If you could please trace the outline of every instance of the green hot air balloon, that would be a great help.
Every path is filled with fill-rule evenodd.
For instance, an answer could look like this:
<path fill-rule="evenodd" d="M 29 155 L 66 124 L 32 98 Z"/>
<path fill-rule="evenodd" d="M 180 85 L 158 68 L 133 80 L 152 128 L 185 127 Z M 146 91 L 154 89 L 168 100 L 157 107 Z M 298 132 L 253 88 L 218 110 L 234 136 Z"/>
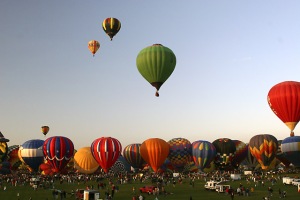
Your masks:
<path fill-rule="evenodd" d="M 152 86 L 156 88 L 156 95 L 158 98 L 159 94 L 158 91 L 162 85 L 170 76 L 174 70 L 175 69 L 176 61 L 176 57 L 172 50 L 160 44 L 155 44 L 153 45 L 145 48 L 140 51 L 137 57 L 136 62 L 137 67 L 140 73 Z"/>

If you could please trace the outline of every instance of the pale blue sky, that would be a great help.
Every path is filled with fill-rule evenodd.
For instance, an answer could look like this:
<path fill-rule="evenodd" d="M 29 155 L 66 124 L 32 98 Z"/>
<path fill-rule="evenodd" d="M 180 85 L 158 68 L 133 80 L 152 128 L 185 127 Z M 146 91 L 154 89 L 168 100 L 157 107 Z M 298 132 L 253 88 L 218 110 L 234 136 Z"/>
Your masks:
<path fill-rule="evenodd" d="M 212 141 L 218 138 L 225 137 L 248 142 L 253 135 L 265 133 L 274 135 L 278 139 L 283 139 L 289 136 L 289 130 L 273 113 L 267 103 L 267 93 L 272 86 L 280 82 L 288 80 L 299 81 L 300 67 L 300 1 L 260 1 L 223 1 L 179 0 L 125 1 L 83 0 L 61 1 L 56 0 L 48 1 L 33 0 L 21 1 L 2 0 L 0 4 L 0 114 L 0 129 L 6 138 L 10 139 L 9 145 L 21 144 L 30 139 L 46 139 L 40 132 L 40 126 L 45 125 L 51 126 L 47 137 L 61 135 L 71 139 L 77 149 L 89 145 L 97 138 L 104 136 L 116 137 L 124 147 L 132 143 L 141 143 L 148 138 L 157 137 L 167 140 L 178 137 L 184 137 L 192 142 L 201 139 Z M 177 65 L 172 75 L 161 88 L 159 98 L 154 96 L 155 90 L 139 73 L 136 67 L 136 57 L 140 50 L 155 43 L 160 43 L 173 50 L 177 58 Z M 116 17 L 122 22 L 122 28 L 111 42 L 102 29 L 102 21 L 108 17 Z M 87 48 L 88 40 L 98 40 L 101 46 L 94 58 Z M 295 127 L 295 135 L 299 135 L 299 128 Z"/>

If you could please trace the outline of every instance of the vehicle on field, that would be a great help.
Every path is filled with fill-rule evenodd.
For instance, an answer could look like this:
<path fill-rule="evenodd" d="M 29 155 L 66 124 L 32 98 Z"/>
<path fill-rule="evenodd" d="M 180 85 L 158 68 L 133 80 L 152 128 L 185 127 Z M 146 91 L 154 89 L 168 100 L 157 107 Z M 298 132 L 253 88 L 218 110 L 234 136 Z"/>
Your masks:
<path fill-rule="evenodd" d="M 292 184 L 294 186 L 298 186 L 300 183 L 300 179 L 293 179 Z"/>
<path fill-rule="evenodd" d="M 231 181 L 232 180 L 241 180 L 241 174 L 230 174 Z"/>
<path fill-rule="evenodd" d="M 204 186 L 205 189 L 208 190 L 216 190 L 216 185 L 220 184 L 222 182 L 212 180 L 211 181 L 207 181 Z"/>
<path fill-rule="evenodd" d="M 282 180 L 284 185 L 291 185 L 294 179 L 290 177 L 283 177 Z"/>
<path fill-rule="evenodd" d="M 157 187 L 155 186 L 144 186 L 140 188 L 139 187 L 139 191 L 142 193 L 154 194 L 152 193 L 155 191 Z"/>
<path fill-rule="evenodd" d="M 229 185 L 224 185 L 218 184 L 215 186 L 216 190 L 215 188 L 216 192 L 221 193 L 227 192 L 226 191 L 227 189 L 231 189 L 231 186 Z"/>

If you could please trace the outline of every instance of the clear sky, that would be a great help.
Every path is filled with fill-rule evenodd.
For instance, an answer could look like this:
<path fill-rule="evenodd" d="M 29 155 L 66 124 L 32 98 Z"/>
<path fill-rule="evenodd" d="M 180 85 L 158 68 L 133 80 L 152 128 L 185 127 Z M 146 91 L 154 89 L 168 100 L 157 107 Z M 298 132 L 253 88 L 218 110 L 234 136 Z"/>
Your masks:
<path fill-rule="evenodd" d="M 300 81 L 300 1 L 258 0 L 249 1 L 165 0 L 140 1 L 136 0 L 127 1 L 81 0 L 60 1 L 56 0 L 48 1 L 33 0 L 21 1 L 1 0 L 0 8 L 0 130 L 10 141 L 8 145 L 22 144 L 29 139 L 45 139 L 52 136 L 65 136 L 71 139 L 77 149 L 90 145 L 96 138 L 110 136 L 118 139 L 123 147 L 132 143 L 140 143 L 149 138 L 158 137 L 167 141 L 180 136 L 191 141 L 202 140 L 212 141 L 223 137 L 240 140 L 247 143 L 252 136 L 259 134 L 272 134 L 278 139 L 283 139 L 289 136 L 289 130 L 270 109 L 267 102 L 267 94 L 271 87 L 280 82 L 289 80 Z M 159 43 L 173 50 L 177 59 L 177 65 L 172 75 L 160 89 L 160 97 L 155 97 L 155 90 L 139 73 L 136 66 L 136 58 L 140 50 L 155 43 Z M 108 17 L 115 17 L 121 21 L 122 27 L 112 42 L 102 29 L 102 21 Z M 88 40 L 99 40 L 101 46 L 94 58 L 87 47 Z M 51 129 L 45 138 L 40 131 L 41 125 L 48 125 Z M 299 127 L 295 127 L 295 135 L 300 135 Z"/>

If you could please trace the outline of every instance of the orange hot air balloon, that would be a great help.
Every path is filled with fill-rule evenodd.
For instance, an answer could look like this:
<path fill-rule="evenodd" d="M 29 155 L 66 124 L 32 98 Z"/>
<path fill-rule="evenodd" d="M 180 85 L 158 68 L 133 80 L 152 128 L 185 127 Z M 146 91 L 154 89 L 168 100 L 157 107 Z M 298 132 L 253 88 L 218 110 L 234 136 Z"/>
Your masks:
<path fill-rule="evenodd" d="M 163 164 L 166 159 L 168 155 L 170 150 L 170 146 L 167 142 L 162 139 L 158 138 L 151 138 L 146 140 L 141 144 L 140 149 L 140 153 L 142 157 L 152 168 L 155 172 L 157 172 L 160 166 L 163 165 Z"/>
<path fill-rule="evenodd" d="M 74 165 L 77 170 L 81 173 L 87 174 L 91 174 L 95 172 L 99 167 L 99 165 L 92 155 L 91 148 L 89 147 L 85 147 L 78 149 L 74 156 Z"/>
<path fill-rule="evenodd" d="M 41 131 L 44 135 L 45 137 L 49 131 L 50 127 L 49 129 L 49 126 L 42 126 L 41 129 Z"/>
<path fill-rule="evenodd" d="M 88 42 L 88 47 L 91 52 L 93 55 L 94 56 L 96 52 L 97 52 L 100 47 L 100 43 L 99 42 L 95 40 L 92 40 Z"/>
<path fill-rule="evenodd" d="M 280 120 L 286 124 L 291 131 L 291 132 L 290 136 L 294 136 L 293 130 L 294 130 L 296 126 L 300 119 L 300 82 L 292 81 L 286 81 L 277 84 L 272 87 L 269 92 L 267 97 L 268 103 L 273 112 L 275 113 Z"/>

